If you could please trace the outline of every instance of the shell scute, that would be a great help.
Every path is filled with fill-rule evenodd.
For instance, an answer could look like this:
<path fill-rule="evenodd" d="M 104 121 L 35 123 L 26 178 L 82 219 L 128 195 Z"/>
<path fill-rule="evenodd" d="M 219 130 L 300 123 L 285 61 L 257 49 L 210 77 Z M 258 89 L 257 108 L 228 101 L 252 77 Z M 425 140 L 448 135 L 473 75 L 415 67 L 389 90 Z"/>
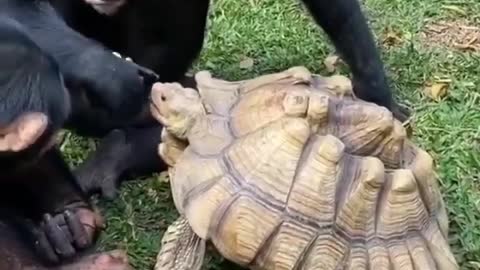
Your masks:
<path fill-rule="evenodd" d="M 239 181 L 248 186 L 253 190 L 253 195 L 268 197 L 280 204 L 284 204 L 286 202 L 290 189 L 304 145 L 309 138 L 310 134 L 310 128 L 307 122 L 303 119 L 291 118 L 284 118 L 272 123 L 265 127 L 237 140 L 225 153 L 225 158 L 230 166 L 232 171 L 231 172 Z"/>
<path fill-rule="evenodd" d="M 252 197 L 247 194 L 239 194 L 216 212 L 218 216 L 214 219 L 218 222 L 211 234 L 211 240 L 222 255 L 227 258 L 241 265 L 247 265 L 254 260 L 259 250 L 261 250 L 269 237 L 275 232 L 282 221 L 282 214 L 279 210 Z"/>
<path fill-rule="evenodd" d="M 287 204 L 287 209 L 297 212 L 307 219 L 311 219 L 318 223 L 332 225 L 335 213 L 335 197 L 339 163 L 343 155 L 344 146 L 338 139 L 332 136 L 316 136 L 311 139 L 309 144 L 305 149 L 292 186 Z"/>
<path fill-rule="evenodd" d="M 174 164 L 171 177 L 172 191 L 177 208 L 189 221 L 194 231 L 201 237 L 212 241 L 222 255 L 232 261 L 252 269 L 265 270 L 275 269 L 296 270 L 336 269 L 387 270 L 395 269 L 454 270 L 459 269 L 448 245 L 448 219 L 431 156 L 410 141 L 402 124 L 385 108 L 359 100 L 352 96 L 333 95 L 327 88 L 337 82 L 317 75 L 313 76 L 304 68 L 294 68 L 281 73 L 269 74 L 255 79 L 237 82 L 228 82 L 202 75 L 201 93 L 204 103 L 211 107 L 195 127 L 199 129 L 188 137 L 190 143 Z M 178 156 L 179 143 L 168 148 L 164 147 L 162 153 L 172 153 Z M 226 105 L 213 98 L 219 92 L 219 100 L 226 99 Z"/>
<path fill-rule="evenodd" d="M 272 235 L 270 240 L 262 249 L 259 253 L 254 264 L 258 265 L 258 269 L 274 270 L 279 269 L 295 269 L 295 267 L 302 258 L 307 249 L 310 245 L 317 232 L 316 228 L 312 226 L 308 226 L 293 219 L 290 219 L 283 222 L 277 231 Z M 292 241 L 294 241 L 299 244 L 291 245 Z"/>

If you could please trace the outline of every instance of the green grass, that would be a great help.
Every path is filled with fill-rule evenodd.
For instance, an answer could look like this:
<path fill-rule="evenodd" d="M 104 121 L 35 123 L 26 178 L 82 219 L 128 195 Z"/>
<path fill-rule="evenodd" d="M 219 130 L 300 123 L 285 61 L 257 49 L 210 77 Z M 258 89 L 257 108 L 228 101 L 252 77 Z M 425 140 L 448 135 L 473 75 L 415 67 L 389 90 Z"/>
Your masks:
<path fill-rule="evenodd" d="M 415 112 L 415 141 L 434 156 L 451 221 L 450 240 L 461 269 L 480 269 L 480 53 L 464 53 L 446 48 L 430 49 L 421 42 L 419 35 L 427 20 L 454 19 L 462 17 L 472 24 L 480 25 L 480 0 L 364 0 L 364 8 L 379 41 L 383 32 L 393 29 L 401 35 L 403 42 L 396 46 L 382 49 L 382 55 L 397 97 L 410 106 Z M 312 21 L 298 2 L 294 0 L 252 0 L 248 1 L 216 0 L 211 11 L 208 39 L 201 57 L 194 70 L 209 69 L 216 76 L 232 80 L 252 77 L 261 74 L 283 70 L 295 65 L 304 65 L 316 73 L 327 74 L 321 62 L 333 49 L 321 31 Z M 127 250 L 135 267 L 140 270 L 152 268 L 163 232 L 168 224 L 176 218 L 167 183 L 156 180 L 163 177 L 156 176 L 146 181 L 135 181 L 125 184 L 120 197 L 112 202 L 100 202 L 108 221 L 108 227 L 101 240 L 101 246 L 106 249 L 119 247 Z M 433 102 L 422 94 L 423 84 L 436 78 L 447 78 L 452 81 L 448 97 L 440 102 Z M 91 142 L 72 137 L 72 142 L 63 150 L 75 165 L 86 155 L 85 149 L 92 149 Z M 215 255 L 207 259 L 204 269 L 234 269 Z M 252 69 L 240 69 L 239 63 L 245 56 L 256 60 Z M 457 11 L 447 7 L 452 6 L 459 7 Z"/>

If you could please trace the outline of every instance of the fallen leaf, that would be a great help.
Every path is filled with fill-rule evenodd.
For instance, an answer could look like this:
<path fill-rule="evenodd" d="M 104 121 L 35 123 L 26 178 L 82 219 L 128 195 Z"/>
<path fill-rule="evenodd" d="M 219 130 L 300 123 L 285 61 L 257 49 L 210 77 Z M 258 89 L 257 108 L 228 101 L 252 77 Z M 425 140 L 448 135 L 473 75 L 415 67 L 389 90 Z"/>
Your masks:
<path fill-rule="evenodd" d="M 407 137 L 410 138 L 413 136 L 414 126 L 415 128 L 413 115 L 406 120 L 402 123 L 402 125 L 405 129 L 407 134 Z"/>
<path fill-rule="evenodd" d="M 335 72 L 336 69 L 339 64 L 340 64 L 341 60 L 339 56 L 335 55 L 329 55 L 331 56 L 326 57 L 324 61 L 324 64 L 328 72 L 331 73 Z"/>
<path fill-rule="evenodd" d="M 240 68 L 243 69 L 248 69 L 252 68 L 254 64 L 254 60 L 251 58 L 247 57 L 243 59 L 239 64 Z"/>
<path fill-rule="evenodd" d="M 169 178 L 168 173 L 167 171 L 164 171 L 160 173 L 157 178 L 157 181 L 161 183 L 167 183 L 169 182 Z"/>
<path fill-rule="evenodd" d="M 396 46 L 402 43 L 403 41 L 402 34 L 396 31 L 391 30 L 391 31 L 386 32 L 385 34 L 382 42 L 385 46 L 390 47 Z"/>
<path fill-rule="evenodd" d="M 448 94 L 449 84 L 444 82 L 437 82 L 430 86 L 426 87 L 424 91 L 426 95 L 433 99 L 437 101 L 439 101 Z"/>
<path fill-rule="evenodd" d="M 467 14 L 463 9 L 457 6 L 453 5 L 443 5 L 442 8 L 446 10 L 452 11 L 461 15 L 466 16 Z"/>

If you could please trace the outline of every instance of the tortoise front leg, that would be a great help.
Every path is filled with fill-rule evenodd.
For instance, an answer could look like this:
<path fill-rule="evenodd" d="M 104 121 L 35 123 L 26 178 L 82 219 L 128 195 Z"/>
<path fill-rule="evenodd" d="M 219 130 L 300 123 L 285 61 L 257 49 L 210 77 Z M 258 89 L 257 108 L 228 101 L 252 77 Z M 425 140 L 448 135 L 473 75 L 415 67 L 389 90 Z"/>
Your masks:
<path fill-rule="evenodd" d="M 154 270 L 199 270 L 201 267 L 204 259 L 206 246 L 206 241 L 195 234 L 184 216 L 180 216 L 173 224 L 168 227 L 166 232 L 165 232 L 161 242 L 162 247 L 158 254 L 156 264 Z"/>

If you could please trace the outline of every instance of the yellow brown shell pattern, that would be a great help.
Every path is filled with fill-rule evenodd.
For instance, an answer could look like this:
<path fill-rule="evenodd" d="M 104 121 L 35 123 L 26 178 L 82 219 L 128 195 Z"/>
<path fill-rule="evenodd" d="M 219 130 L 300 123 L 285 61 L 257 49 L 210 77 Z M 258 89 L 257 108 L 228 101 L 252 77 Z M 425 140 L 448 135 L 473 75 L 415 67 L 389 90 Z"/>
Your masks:
<path fill-rule="evenodd" d="M 266 75 L 250 80 L 230 82 L 213 78 L 204 70 L 195 76 L 208 115 L 199 119 L 188 137 L 188 145 L 182 154 L 174 140 L 165 140 L 162 156 L 167 157 L 174 149 L 179 156 L 171 172 L 172 191 L 177 208 L 188 220 L 194 232 L 203 239 L 211 240 L 221 254 L 229 260 L 252 269 L 391 269 L 422 270 L 437 269 L 452 270 L 458 268 L 447 242 L 448 222 L 444 204 L 438 186 L 432 158 L 408 139 L 404 127 L 384 108 L 358 100 L 352 95 L 336 95 L 335 90 L 336 80 L 312 74 L 302 67 L 295 67 L 284 72 Z"/>

